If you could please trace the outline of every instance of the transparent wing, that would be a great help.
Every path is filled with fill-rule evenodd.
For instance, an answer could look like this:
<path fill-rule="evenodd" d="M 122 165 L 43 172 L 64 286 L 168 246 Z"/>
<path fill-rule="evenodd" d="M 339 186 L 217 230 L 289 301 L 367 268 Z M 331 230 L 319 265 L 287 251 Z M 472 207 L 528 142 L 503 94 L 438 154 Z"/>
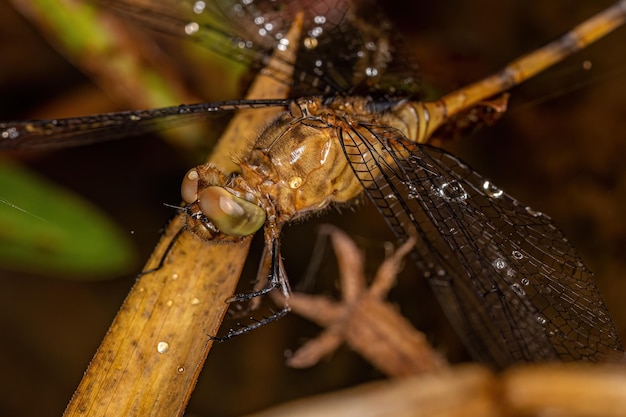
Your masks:
<path fill-rule="evenodd" d="M 366 93 L 407 94 L 416 92 L 414 68 L 405 56 L 394 49 L 396 36 L 372 0 L 349 1 L 345 0 L 325 0 L 320 2 L 259 0 L 180 1 L 166 0 L 115 0 L 101 3 L 153 29 L 189 37 L 232 59 L 248 63 L 254 70 L 264 68 L 272 51 L 286 46 L 283 41 L 296 13 L 302 11 L 305 16 L 305 27 L 296 61 L 288 63 L 296 69 L 294 75 L 284 71 L 284 65 L 278 64 L 265 69 L 268 75 L 292 86 L 291 96 L 297 97 L 322 93 Z M 260 101 L 256 103 L 251 102 L 186 105 L 146 111 L 133 111 L 64 119 L 0 122 L 0 149 L 51 148 L 95 143 L 184 125 L 212 114 L 243 108 L 283 105 L 282 101 Z M 198 26 L 197 32 L 189 29 L 194 24 Z"/>
<path fill-rule="evenodd" d="M 623 351 L 616 329 L 595 285 L 592 274 L 584 265 L 579 256 L 550 218 L 521 204 L 453 156 L 440 149 L 410 142 L 398 131 L 389 128 L 361 126 L 342 132 L 341 137 L 346 155 L 367 193 L 398 238 L 403 240 L 410 235 L 417 235 L 416 260 L 459 335 L 475 358 L 498 367 L 504 367 L 516 362 L 556 360 L 600 360 Z"/>
<path fill-rule="evenodd" d="M 55 148 L 103 142 L 180 126 L 215 115 L 236 110 L 275 106 L 286 106 L 289 100 L 256 100 L 248 101 L 242 100 L 229 102 L 174 106 L 165 108 L 141 111 L 129 111 L 61 119 L 0 122 L 0 150 L 19 149 Z"/>
<path fill-rule="evenodd" d="M 373 0 L 325 0 L 312 2 L 304 0 L 215 0 L 211 1 L 135 0 L 102 1 L 103 6 L 118 11 L 122 15 L 141 22 L 145 26 L 179 36 L 185 36 L 228 58 L 246 63 L 254 70 L 261 70 L 292 87 L 292 97 L 341 92 L 351 94 L 379 92 L 389 94 L 415 95 L 418 91 L 416 66 L 403 51 L 401 39 Z M 295 62 L 286 62 L 295 73 L 285 72 L 283 63 L 264 68 L 273 49 L 286 47 L 285 36 L 298 12 L 303 12 L 304 25 Z"/>

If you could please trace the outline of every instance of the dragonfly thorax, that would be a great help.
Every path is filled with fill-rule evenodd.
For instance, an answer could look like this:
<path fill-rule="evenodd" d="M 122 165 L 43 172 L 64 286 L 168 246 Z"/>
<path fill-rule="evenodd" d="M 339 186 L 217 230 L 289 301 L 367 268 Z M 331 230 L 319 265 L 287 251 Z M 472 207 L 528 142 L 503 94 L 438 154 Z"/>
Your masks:
<path fill-rule="evenodd" d="M 407 110 L 407 104 L 374 105 L 369 98 L 352 97 L 326 100 L 319 98 L 309 98 L 296 101 L 261 133 L 249 154 L 240 160 L 241 173 L 228 178 L 213 168 L 201 166 L 190 171 L 183 182 L 182 192 L 183 198 L 188 204 L 197 204 L 198 215 L 205 216 L 218 231 L 233 236 L 243 236 L 256 232 L 267 218 L 276 223 L 284 224 L 325 208 L 334 203 L 345 203 L 360 195 L 363 189 L 361 183 L 355 175 L 343 147 L 343 135 L 348 134 L 369 142 L 378 155 L 382 155 L 379 143 L 366 126 L 374 124 L 387 126 L 414 140 L 420 119 L 413 105 Z"/>
<path fill-rule="evenodd" d="M 241 161 L 242 177 L 251 189 L 257 190 L 261 199 L 270 196 L 270 204 L 274 206 L 278 222 L 288 222 L 303 216 L 312 211 L 320 210 L 335 202 L 347 202 L 361 193 L 362 187 L 352 171 L 342 149 L 338 136 L 341 126 L 335 119 L 333 123 L 328 122 L 329 113 L 324 111 L 313 113 L 313 109 L 322 110 L 314 107 L 292 107 L 291 111 L 284 113 L 271 124 L 258 138 L 249 156 Z"/>
<path fill-rule="evenodd" d="M 217 169 L 207 164 L 191 169 L 185 177 L 181 189 L 182 198 L 188 205 L 191 227 L 207 238 L 213 238 L 217 235 L 244 236 L 255 233 L 268 218 L 272 223 L 286 223 L 327 207 L 332 203 L 347 202 L 362 193 L 362 187 L 353 173 L 341 147 L 336 119 L 341 119 L 341 115 L 329 111 L 316 100 L 300 105 L 294 103 L 290 111 L 283 113 L 261 133 L 249 154 L 240 160 L 241 173 L 227 176 Z M 333 123 L 328 122 L 329 117 L 333 119 Z"/>

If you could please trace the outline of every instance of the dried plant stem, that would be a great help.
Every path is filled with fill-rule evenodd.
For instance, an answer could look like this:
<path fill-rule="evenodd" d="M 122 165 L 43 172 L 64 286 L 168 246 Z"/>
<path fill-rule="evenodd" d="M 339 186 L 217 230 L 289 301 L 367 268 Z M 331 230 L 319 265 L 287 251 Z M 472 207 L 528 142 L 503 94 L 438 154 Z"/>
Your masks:
<path fill-rule="evenodd" d="M 129 294 L 97 352 L 65 412 L 64 416 L 173 416 L 182 414 L 212 344 L 207 336 L 215 334 L 228 307 L 224 300 L 233 294 L 249 249 L 250 237 L 237 244 L 219 244 L 203 241 L 185 231 L 179 232 L 184 225 L 184 215 L 179 215 L 170 224 L 146 266 L 146 271 L 156 268 L 164 258 L 163 266 L 141 276 Z M 209 162 L 227 172 L 234 170 L 233 156 L 243 154 L 251 143 L 242 139 L 258 131 L 272 115 L 256 111 L 236 116 Z M 287 95 L 286 87 L 267 77 L 259 76 L 247 98 L 280 98 Z M 300 33 L 299 19 L 288 36 Z M 283 52 L 281 59 L 288 61 Z M 169 246 L 176 235 L 174 244 Z"/>
<path fill-rule="evenodd" d="M 503 415 L 498 412 L 499 405 L 494 399 L 496 379 L 489 371 L 481 367 L 473 365 L 461 367 L 435 374 L 421 375 L 399 380 L 383 381 L 366 384 L 344 390 L 290 402 L 247 417 L 283 417 L 290 416 L 307 417 L 311 416 L 342 417 L 356 416 L 363 417 L 381 417 L 385 416 L 404 417 L 467 417 L 471 416 L 492 417 Z"/>
<path fill-rule="evenodd" d="M 554 364 L 532 365 L 509 369 L 501 374 L 495 374 L 484 367 L 476 365 L 460 365 L 435 374 L 420 375 L 400 380 L 383 381 L 366 384 L 344 390 L 290 402 L 247 417 L 317 416 L 334 417 L 358 416 L 363 417 L 403 416 L 458 417 L 564 416 L 573 417 L 626 417 L 626 376 L 622 365 Z"/>

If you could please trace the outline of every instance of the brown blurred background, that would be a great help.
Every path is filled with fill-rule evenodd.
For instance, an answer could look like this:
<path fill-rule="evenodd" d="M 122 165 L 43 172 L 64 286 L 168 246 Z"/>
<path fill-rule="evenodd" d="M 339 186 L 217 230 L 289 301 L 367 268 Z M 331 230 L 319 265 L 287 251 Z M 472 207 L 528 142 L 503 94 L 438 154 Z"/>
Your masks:
<path fill-rule="evenodd" d="M 621 334 L 626 338 L 626 309 L 621 301 L 626 295 L 626 209 L 626 55 L 624 51 L 625 28 L 521 87 L 514 89 L 509 113 L 493 127 L 445 146 L 521 201 L 552 216 L 579 251 L 596 278 Z M 188 157 L 157 138 L 148 137 L 82 148 L 31 155 L 25 163 L 43 175 L 72 190 L 105 210 L 131 237 L 137 249 L 138 263 L 129 275 L 102 282 L 67 281 L 0 270 L 3 298 L 0 309 L 0 414 L 6 416 L 60 416 L 101 339 L 172 212 L 163 203 L 178 204 L 180 179 L 191 164 Z M 542 44 L 600 10 L 611 2 L 525 1 L 464 0 L 452 2 L 391 2 L 387 7 L 421 66 L 424 82 L 443 93 L 489 74 L 512 59 Z M 286 369 L 283 354 L 317 333 L 316 327 L 292 315 L 280 322 L 214 347 L 186 415 L 237 415 L 310 394 L 325 392 L 382 376 L 345 347 L 327 361 L 310 370 Z M 55 116 L 62 104 L 67 115 L 126 109 L 123 104 L 113 102 L 53 49 L 5 0 L 0 1 L 0 119 Z M 362 207 L 287 228 L 283 253 L 291 279 L 296 282 L 306 269 L 315 238 L 317 224 L 329 221 L 349 231 L 368 252 L 368 270 L 373 272 L 384 255 L 383 244 L 392 238 L 371 208 Z M 432 343 L 455 360 L 467 360 L 426 286 L 409 264 L 390 297 L 414 323 L 431 337 Z M 335 277 L 329 249 L 315 291 L 331 292 Z M 241 285 L 254 277 L 255 259 Z M 592 70 L 583 71 L 582 62 L 592 61 Z M 207 101 L 226 98 L 206 96 Z M 211 71 L 202 69 L 211 80 Z M 258 259 L 260 244 L 254 250 Z"/>

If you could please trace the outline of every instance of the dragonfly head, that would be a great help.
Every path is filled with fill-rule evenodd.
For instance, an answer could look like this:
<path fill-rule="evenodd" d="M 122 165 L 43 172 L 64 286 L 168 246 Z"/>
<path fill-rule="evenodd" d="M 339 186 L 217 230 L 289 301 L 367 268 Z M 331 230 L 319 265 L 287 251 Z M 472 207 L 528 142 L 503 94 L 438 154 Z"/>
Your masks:
<path fill-rule="evenodd" d="M 253 234 L 264 225 L 266 218 L 265 210 L 261 208 L 250 193 L 239 192 L 227 186 L 225 176 L 215 168 L 202 166 L 190 170 L 185 176 L 181 188 L 181 194 L 184 201 L 188 204 L 197 204 L 200 211 L 221 232 L 228 235 L 241 237 Z"/>

